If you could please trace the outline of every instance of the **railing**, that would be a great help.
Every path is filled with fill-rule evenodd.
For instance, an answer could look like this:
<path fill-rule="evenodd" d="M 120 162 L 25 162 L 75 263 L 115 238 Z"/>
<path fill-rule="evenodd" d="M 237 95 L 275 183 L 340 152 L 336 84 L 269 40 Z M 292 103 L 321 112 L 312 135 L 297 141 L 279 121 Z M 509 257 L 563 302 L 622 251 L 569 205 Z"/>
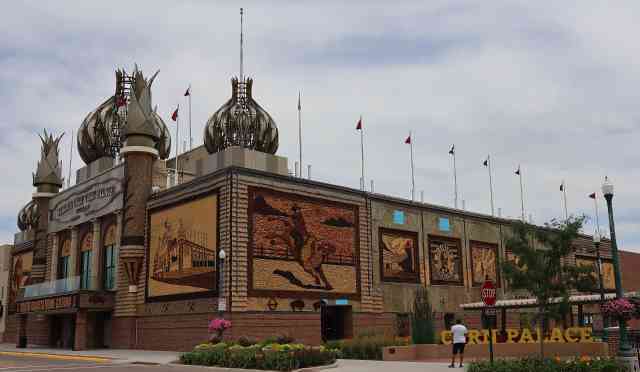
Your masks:
<path fill-rule="evenodd" d="M 44 296 L 56 295 L 76 291 L 80 288 L 80 276 L 74 276 L 52 281 L 44 282 L 27 286 L 21 289 L 18 299 L 26 299 Z"/>

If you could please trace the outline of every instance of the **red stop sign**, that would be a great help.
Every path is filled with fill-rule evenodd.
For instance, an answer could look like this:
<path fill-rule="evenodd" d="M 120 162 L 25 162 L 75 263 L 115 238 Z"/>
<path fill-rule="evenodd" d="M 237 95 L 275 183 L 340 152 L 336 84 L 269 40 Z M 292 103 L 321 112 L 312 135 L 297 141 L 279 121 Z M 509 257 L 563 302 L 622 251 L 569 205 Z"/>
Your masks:
<path fill-rule="evenodd" d="M 483 301 L 486 306 L 494 306 L 496 302 L 496 288 L 495 286 L 491 280 L 486 280 L 482 286 L 481 289 L 481 297 Z"/>

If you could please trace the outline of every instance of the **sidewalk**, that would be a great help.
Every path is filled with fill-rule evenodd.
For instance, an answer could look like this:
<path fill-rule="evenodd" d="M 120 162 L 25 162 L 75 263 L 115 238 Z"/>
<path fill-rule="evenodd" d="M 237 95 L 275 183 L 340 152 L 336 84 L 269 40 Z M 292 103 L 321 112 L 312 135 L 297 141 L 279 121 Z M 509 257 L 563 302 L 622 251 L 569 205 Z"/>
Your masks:
<path fill-rule="evenodd" d="M 113 363 L 138 363 L 161 364 L 168 364 L 179 359 L 180 352 L 155 351 L 116 349 L 99 349 L 83 351 L 76 351 L 65 349 L 52 349 L 41 347 L 16 348 L 14 344 L 4 343 L 0 345 L 0 352 L 30 355 L 31 356 L 54 357 L 59 357 L 62 359 L 96 361 L 100 361 L 99 359 L 107 360 Z"/>

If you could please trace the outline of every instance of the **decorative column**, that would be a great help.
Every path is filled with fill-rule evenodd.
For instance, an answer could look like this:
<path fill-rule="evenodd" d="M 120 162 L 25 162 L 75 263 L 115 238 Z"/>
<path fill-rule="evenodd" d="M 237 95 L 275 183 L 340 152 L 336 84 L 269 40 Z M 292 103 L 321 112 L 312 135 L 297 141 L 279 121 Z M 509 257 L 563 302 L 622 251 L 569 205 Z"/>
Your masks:
<path fill-rule="evenodd" d="M 60 252 L 59 240 L 60 236 L 59 234 L 54 234 L 53 237 L 52 249 L 51 260 L 50 276 L 49 281 L 53 281 L 57 280 L 58 263 Z"/>
<path fill-rule="evenodd" d="M 92 220 L 93 237 L 91 270 L 90 289 L 96 291 L 102 289 L 102 283 L 101 281 L 103 268 L 102 264 L 103 260 L 103 256 L 101 247 L 102 243 L 101 228 L 101 220 L 98 218 Z"/>
<path fill-rule="evenodd" d="M 153 163 L 159 155 L 157 148 L 158 143 L 163 135 L 151 105 L 151 85 L 158 72 L 147 80 L 136 66 L 133 76 L 132 90 L 127 107 L 127 120 L 123 129 L 125 136 L 124 145 L 120 152 L 125 162 L 125 200 L 122 231 L 121 246 L 119 253 L 119 258 L 125 271 L 128 284 L 126 292 L 119 291 L 120 304 L 117 312 L 122 316 L 135 315 L 139 279 L 139 275 L 144 257 L 145 247 L 146 205 L 151 192 Z"/>
<path fill-rule="evenodd" d="M 49 206 L 50 199 L 57 194 L 63 183 L 62 174 L 62 165 L 59 159 L 59 150 L 58 148 L 62 135 L 55 138 L 44 130 L 40 137 L 42 144 L 40 161 L 38 162 L 36 171 L 33 175 L 33 185 L 37 188 L 32 197 L 37 206 L 38 214 L 35 236 L 35 245 L 32 268 L 32 283 L 38 283 L 44 281 L 46 269 L 47 237 Z"/>
<path fill-rule="evenodd" d="M 77 351 L 86 350 L 88 347 L 88 328 L 87 309 L 81 309 L 76 312 L 75 318 L 75 333 L 73 349 Z"/>
<path fill-rule="evenodd" d="M 69 270 L 68 274 L 69 278 L 74 278 L 68 280 L 73 280 L 71 286 L 79 286 L 79 279 L 80 278 L 76 278 L 79 274 L 78 271 L 77 260 L 79 248 L 79 243 L 78 238 L 79 232 L 77 227 L 73 227 L 71 230 L 71 250 L 69 258 Z M 78 279 L 77 284 L 74 282 Z"/>

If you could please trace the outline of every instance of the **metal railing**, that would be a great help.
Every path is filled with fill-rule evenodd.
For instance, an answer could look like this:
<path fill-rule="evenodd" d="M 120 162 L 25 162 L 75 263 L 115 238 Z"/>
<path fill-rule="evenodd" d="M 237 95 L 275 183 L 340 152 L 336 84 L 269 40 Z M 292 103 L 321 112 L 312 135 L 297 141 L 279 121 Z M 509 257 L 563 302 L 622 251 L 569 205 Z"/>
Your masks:
<path fill-rule="evenodd" d="M 18 297 L 20 299 L 26 299 L 38 297 L 56 295 L 76 291 L 80 288 L 80 276 L 74 276 L 53 281 L 49 281 L 26 286 L 22 288 Z"/>

